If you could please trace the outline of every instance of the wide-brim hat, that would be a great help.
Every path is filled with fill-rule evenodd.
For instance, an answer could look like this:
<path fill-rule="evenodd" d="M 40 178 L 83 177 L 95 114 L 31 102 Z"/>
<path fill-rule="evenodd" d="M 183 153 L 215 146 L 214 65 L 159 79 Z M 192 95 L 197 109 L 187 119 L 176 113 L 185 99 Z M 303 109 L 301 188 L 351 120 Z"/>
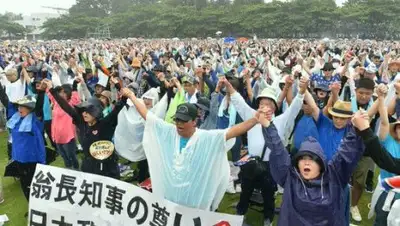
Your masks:
<path fill-rule="evenodd" d="M 395 67 L 399 68 L 400 70 L 400 60 L 396 61 L 393 61 L 388 64 L 388 68 Z"/>
<path fill-rule="evenodd" d="M 110 91 L 106 90 L 102 91 L 101 94 L 95 96 L 99 97 L 98 98 L 102 96 L 108 99 L 110 105 L 112 102 L 112 98 L 111 100 L 112 94 Z"/>
<path fill-rule="evenodd" d="M 36 99 L 35 97 L 31 95 L 27 95 L 13 103 L 19 106 L 22 106 L 26 107 L 30 109 L 34 109 L 36 105 Z"/>
<path fill-rule="evenodd" d="M 263 90 L 257 97 L 257 101 L 260 101 L 261 98 L 267 98 L 273 101 L 276 107 L 277 108 L 278 108 L 277 99 L 278 101 L 278 96 L 276 90 L 272 87 L 271 86 L 267 86 L 267 87 L 263 89 Z"/>
<path fill-rule="evenodd" d="M 103 112 L 103 108 L 100 100 L 96 97 L 91 97 L 91 98 L 84 102 L 75 106 L 79 113 L 86 112 L 98 119 L 102 118 L 103 117 L 102 112 Z"/>
<path fill-rule="evenodd" d="M 342 118 L 351 118 L 353 115 L 352 107 L 351 106 L 351 102 L 349 102 L 338 100 L 334 105 L 334 106 L 329 108 L 328 111 L 332 116 Z"/>

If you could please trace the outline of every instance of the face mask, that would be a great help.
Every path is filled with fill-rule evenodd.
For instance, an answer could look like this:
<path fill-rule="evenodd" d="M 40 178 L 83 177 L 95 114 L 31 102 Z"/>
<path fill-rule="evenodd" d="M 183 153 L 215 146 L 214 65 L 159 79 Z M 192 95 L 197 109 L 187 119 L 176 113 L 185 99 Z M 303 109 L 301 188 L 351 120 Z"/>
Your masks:
<path fill-rule="evenodd" d="M 339 66 L 339 63 L 332 63 L 332 65 L 336 70 Z"/>

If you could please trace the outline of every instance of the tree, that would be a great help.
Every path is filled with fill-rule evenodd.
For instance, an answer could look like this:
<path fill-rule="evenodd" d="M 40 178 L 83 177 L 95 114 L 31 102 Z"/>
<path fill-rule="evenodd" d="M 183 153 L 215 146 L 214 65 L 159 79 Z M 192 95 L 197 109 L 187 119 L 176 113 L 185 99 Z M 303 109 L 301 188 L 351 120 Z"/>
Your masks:
<path fill-rule="evenodd" d="M 21 25 L 13 21 L 14 20 L 18 19 L 18 15 L 16 15 L 11 13 L 7 13 L 3 15 L 0 15 L 0 34 L 2 33 L 6 33 L 10 39 L 13 36 L 21 36 L 26 32 L 25 28 Z"/>
<path fill-rule="evenodd" d="M 256 0 L 237 0 L 233 4 L 229 4 L 224 0 L 212 0 L 209 4 L 204 0 L 153 0 L 78 0 L 77 4 L 70 9 L 71 14 L 56 19 L 52 19 L 45 23 L 45 36 L 49 38 L 72 38 L 85 37 L 87 29 L 95 29 L 107 17 L 113 37 L 140 37 L 163 38 L 182 37 L 180 38 L 214 36 L 216 31 L 222 31 L 225 35 L 242 36 L 251 36 L 256 33 L 258 37 L 287 38 L 357 37 L 374 38 L 391 38 L 398 37 L 400 32 L 400 0 L 369 0 L 348 2 L 341 7 L 337 7 L 334 0 L 302 0 L 282 1 L 274 0 L 268 3 Z M 94 6 L 97 2 L 101 2 L 108 10 L 100 7 L 100 3 Z"/>

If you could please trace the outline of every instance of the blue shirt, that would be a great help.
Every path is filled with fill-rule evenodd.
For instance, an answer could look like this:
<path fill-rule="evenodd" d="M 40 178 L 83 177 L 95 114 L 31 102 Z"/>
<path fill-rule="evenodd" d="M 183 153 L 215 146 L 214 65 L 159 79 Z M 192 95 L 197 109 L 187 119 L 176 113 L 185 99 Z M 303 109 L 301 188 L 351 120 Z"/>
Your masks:
<path fill-rule="evenodd" d="M 333 83 L 335 82 L 339 82 L 341 81 L 340 76 L 339 74 L 333 75 L 332 75 L 330 79 L 326 79 L 326 78 L 322 72 L 322 71 L 319 73 L 313 73 L 310 79 L 314 86 L 319 85 L 328 86 Z"/>
<path fill-rule="evenodd" d="M 390 153 L 393 157 L 394 158 L 400 158 L 400 143 L 395 140 L 390 134 L 388 134 L 385 139 L 381 142 L 389 154 Z M 381 180 L 395 176 L 397 175 L 386 171 L 381 169 L 380 172 Z"/>
<path fill-rule="evenodd" d="M 48 121 L 52 120 L 52 112 L 50 100 L 47 94 L 44 95 L 43 112 L 43 117 L 44 121 Z"/>
<path fill-rule="evenodd" d="M 180 153 L 184 147 L 185 148 L 189 140 L 188 138 L 180 137 Z"/>
<path fill-rule="evenodd" d="M 36 116 L 33 116 L 32 121 L 32 127 L 31 132 L 20 132 L 19 129 L 23 119 L 20 120 L 11 131 L 12 139 L 13 139 L 12 146 L 12 159 L 19 162 L 24 163 L 39 163 L 46 164 L 46 155 L 44 142 L 43 133 L 44 126 L 42 122 L 38 120 Z"/>
<path fill-rule="evenodd" d="M 294 136 L 294 146 L 298 151 L 299 149 L 301 144 L 306 138 L 310 136 L 315 138 L 315 139 L 319 140 L 319 135 L 317 127 L 315 124 L 312 116 L 304 115 L 303 116 L 298 122 L 295 128 L 293 136 Z"/>
<path fill-rule="evenodd" d="M 317 122 L 316 123 L 318 129 L 319 137 L 319 142 L 322 148 L 327 159 L 327 161 L 331 160 L 335 153 L 336 153 L 339 146 L 343 137 L 344 137 L 347 127 L 341 129 L 337 129 L 334 125 L 332 121 L 328 118 L 320 111 L 320 114 Z"/>

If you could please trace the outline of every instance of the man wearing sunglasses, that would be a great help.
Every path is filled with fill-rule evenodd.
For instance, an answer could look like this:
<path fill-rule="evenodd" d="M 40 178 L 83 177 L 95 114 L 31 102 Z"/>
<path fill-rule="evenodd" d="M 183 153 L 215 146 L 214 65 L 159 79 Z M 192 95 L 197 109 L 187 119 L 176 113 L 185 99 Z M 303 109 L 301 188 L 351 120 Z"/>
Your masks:
<path fill-rule="evenodd" d="M 335 69 L 332 64 L 333 63 L 325 63 L 323 67 L 319 73 L 316 73 L 312 74 L 310 80 L 311 80 L 311 84 L 315 87 L 320 86 L 325 86 L 329 87 L 329 85 L 335 82 L 340 82 L 340 76 L 339 74 L 335 74 L 335 76 L 333 73 Z"/>

